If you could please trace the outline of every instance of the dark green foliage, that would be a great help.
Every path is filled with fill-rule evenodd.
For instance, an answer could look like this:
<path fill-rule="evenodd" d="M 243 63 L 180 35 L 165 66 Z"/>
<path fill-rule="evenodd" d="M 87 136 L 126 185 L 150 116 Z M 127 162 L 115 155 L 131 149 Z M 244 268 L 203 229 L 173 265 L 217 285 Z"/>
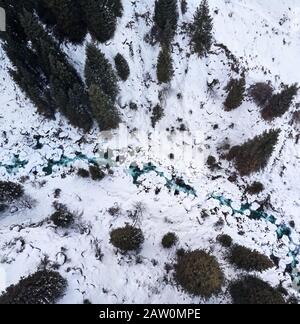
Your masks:
<path fill-rule="evenodd" d="M 80 2 L 80 0 L 38 0 L 36 6 L 37 11 L 42 21 L 52 27 L 55 35 L 61 40 L 68 40 L 73 43 L 82 43 L 87 33 L 87 26 L 83 14 Z"/>
<path fill-rule="evenodd" d="M 1 204 L 5 203 L 9 203 L 13 201 L 14 200 L 21 198 L 24 194 L 24 189 L 22 185 L 8 181 L 0 181 L 0 202 Z"/>
<path fill-rule="evenodd" d="M 74 216 L 75 215 L 71 213 L 65 205 L 60 204 L 56 204 L 55 206 L 56 210 L 57 211 L 50 216 L 50 220 L 54 223 L 55 226 L 63 228 L 67 228 L 74 224 L 74 220 L 75 222 Z"/>
<path fill-rule="evenodd" d="M 156 126 L 157 122 L 159 122 L 164 116 L 164 111 L 162 107 L 158 104 L 153 108 L 153 111 L 151 119 L 152 127 L 154 128 Z"/>
<path fill-rule="evenodd" d="M 251 276 L 246 276 L 231 284 L 229 288 L 234 304 L 285 304 L 285 301 L 283 297 L 280 292 L 272 287 L 267 283 L 258 278 Z"/>
<path fill-rule="evenodd" d="M 104 43 L 113 37 L 116 29 L 117 19 L 118 16 L 121 16 L 122 12 L 122 5 L 120 0 L 103 1 L 95 0 L 80 0 L 80 1 L 88 28 L 92 36 L 100 42 Z"/>
<path fill-rule="evenodd" d="M 201 57 L 205 56 L 210 50 L 212 45 L 213 37 L 212 31 L 213 27 L 213 19 L 210 14 L 209 6 L 207 0 L 203 0 L 197 10 L 194 17 L 194 22 L 190 25 L 191 40 L 191 44 L 194 52 L 198 54 Z"/>
<path fill-rule="evenodd" d="M 209 156 L 207 160 L 207 164 L 209 169 L 213 171 L 215 170 L 220 169 L 220 165 L 219 164 L 214 156 Z"/>
<path fill-rule="evenodd" d="M 99 166 L 95 165 L 91 165 L 89 168 L 89 172 L 92 179 L 92 180 L 96 181 L 100 181 L 104 179 L 105 175 L 105 173 L 101 170 Z"/>
<path fill-rule="evenodd" d="M 255 271 L 262 272 L 270 268 L 274 267 L 274 263 L 266 256 L 256 251 L 251 250 L 245 247 L 237 245 L 234 245 L 231 250 L 230 256 L 229 258 L 230 262 L 240 269 L 248 271 Z"/>
<path fill-rule="evenodd" d="M 274 89 L 273 88 L 270 84 L 262 82 L 258 82 L 250 87 L 249 92 L 250 97 L 251 97 L 256 104 L 256 105 L 260 107 L 264 107 L 269 101 L 271 98 L 273 94 Z"/>
<path fill-rule="evenodd" d="M 178 261 L 175 267 L 175 277 L 177 282 L 189 293 L 193 295 L 208 298 L 220 291 L 223 283 L 224 277 L 216 258 L 208 254 L 205 251 L 197 250 L 196 251 L 181 253 L 178 256 Z"/>
<path fill-rule="evenodd" d="M 81 80 L 75 69 L 68 61 L 66 56 L 61 50 L 56 42 L 41 25 L 36 16 L 26 9 L 15 15 L 15 18 L 22 29 L 22 35 L 26 41 L 18 43 L 12 38 L 13 33 L 7 35 L 7 40 L 5 46 L 6 51 L 14 67 L 11 73 L 13 78 L 38 108 L 39 111 L 44 113 L 51 118 L 54 114 L 54 107 L 56 107 L 69 119 L 72 125 L 88 130 L 92 126 L 92 121 L 89 112 L 88 98 Z M 26 42 L 30 40 L 30 45 Z"/>
<path fill-rule="evenodd" d="M 77 173 L 78 176 L 84 178 L 89 178 L 90 176 L 90 174 L 88 170 L 80 168 Z"/>
<path fill-rule="evenodd" d="M 124 81 L 126 81 L 128 78 L 130 74 L 130 69 L 128 63 L 124 57 L 119 53 L 118 53 L 115 58 L 115 63 L 116 69 L 120 78 Z"/>
<path fill-rule="evenodd" d="M 279 93 L 272 96 L 265 108 L 262 111 L 262 117 L 266 120 L 270 120 L 283 116 L 289 109 L 299 89 L 297 84 L 296 84 L 289 86 L 285 86 L 283 90 Z"/>
<path fill-rule="evenodd" d="M 239 107 L 243 102 L 245 95 L 246 85 L 245 78 L 243 77 L 238 80 L 236 79 L 231 79 L 228 85 L 227 84 L 226 90 L 228 91 L 228 95 L 224 103 L 224 106 L 226 111 L 230 111 L 235 109 Z"/>
<path fill-rule="evenodd" d="M 0 304 L 53 304 L 57 302 L 63 295 L 67 286 L 67 281 L 57 272 L 42 270 L 44 271 L 39 271 L 32 275 L 26 278 L 20 280 L 18 284 L 8 287 L 5 292 L 0 298 Z"/>
<path fill-rule="evenodd" d="M 174 74 L 173 63 L 170 50 L 170 47 L 166 46 L 163 46 L 160 52 L 158 57 L 157 68 L 157 78 L 160 83 L 168 83 L 171 81 Z"/>
<path fill-rule="evenodd" d="M 277 143 L 280 132 L 280 130 L 271 130 L 268 132 L 266 132 L 259 136 L 257 136 L 253 139 L 248 141 L 242 145 L 233 147 L 230 151 L 228 155 L 228 160 L 234 160 L 235 166 L 242 176 L 249 175 L 254 172 L 257 172 L 264 168 L 267 164 L 269 159 L 272 154 Z"/>
<path fill-rule="evenodd" d="M 176 234 L 171 232 L 164 235 L 164 237 L 162 239 L 162 245 L 164 248 L 169 249 L 173 247 L 178 241 L 178 238 Z"/>
<path fill-rule="evenodd" d="M 176 32 L 178 20 L 178 11 L 177 0 L 155 0 L 155 11 L 154 18 L 155 28 L 158 33 L 158 37 L 161 42 L 168 45 L 173 38 Z"/>
<path fill-rule="evenodd" d="M 181 11 L 183 15 L 187 12 L 188 7 L 187 0 L 182 0 L 180 1 L 181 7 Z"/>
<path fill-rule="evenodd" d="M 104 94 L 108 96 L 114 103 L 118 94 L 119 89 L 117 83 L 117 78 L 113 70 L 112 66 L 103 53 L 99 50 L 97 48 L 94 44 L 88 44 L 86 49 L 86 53 L 87 57 L 85 68 L 85 77 L 87 86 L 90 87 L 94 85 L 98 86 L 103 92 Z"/>
<path fill-rule="evenodd" d="M 258 182 L 255 182 L 253 183 L 249 186 L 248 186 L 246 190 L 249 194 L 253 195 L 261 193 L 264 189 L 264 185 L 262 183 Z"/>
<path fill-rule="evenodd" d="M 120 117 L 118 113 L 117 109 L 114 104 L 110 97 L 103 92 L 100 87 L 95 85 L 91 85 L 89 89 L 89 95 L 92 114 L 99 126 L 102 132 L 104 131 L 118 128 L 120 121 Z"/>
<path fill-rule="evenodd" d="M 217 242 L 219 242 L 222 246 L 227 248 L 230 247 L 231 247 L 233 239 L 232 241 L 232 239 L 229 235 L 223 234 L 222 234 L 217 237 Z"/>
<path fill-rule="evenodd" d="M 141 229 L 128 225 L 124 226 L 126 227 L 116 229 L 111 232 L 110 235 L 110 243 L 117 248 L 124 252 L 134 251 L 138 251 L 141 247 L 144 241 L 144 237 Z"/>

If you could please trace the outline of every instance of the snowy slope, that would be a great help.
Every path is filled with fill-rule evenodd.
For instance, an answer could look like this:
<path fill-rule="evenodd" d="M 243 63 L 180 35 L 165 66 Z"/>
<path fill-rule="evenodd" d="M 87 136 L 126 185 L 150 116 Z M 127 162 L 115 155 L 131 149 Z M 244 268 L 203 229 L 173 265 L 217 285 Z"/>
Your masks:
<path fill-rule="evenodd" d="M 281 282 L 292 294 L 297 292 L 293 289 L 290 276 L 284 273 L 285 266 L 292 261 L 287 257 L 289 245 L 285 240 L 277 241 L 276 226 L 262 221 L 249 220 L 246 216 L 231 216 L 231 210 L 208 198 L 214 192 L 232 199 L 238 207 L 242 202 L 246 185 L 256 180 L 263 182 L 266 189 L 260 196 L 246 198 L 261 201 L 270 196 L 273 209 L 268 211 L 287 224 L 291 221 L 295 221 L 295 243 L 300 241 L 300 186 L 299 182 L 300 152 L 296 138 L 300 130 L 290 124 L 292 112 L 296 110 L 295 104 L 287 114 L 271 123 L 262 120 L 258 108 L 248 99 L 235 111 L 228 113 L 222 109 L 225 93 L 224 89 L 230 77 L 236 75 L 230 69 L 226 55 L 219 47 L 214 46 L 208 58 L 201 60 L 193 55 L 189 56 L 189 38 L 179 29 L 174 41 L 173 52 L 175 75 L 170 86 L 166 89 L 157 84 L 155 69 L 159 47 L 147 44 L 143 39 L 152 26 L 153 1 L 139 0 L 133 2 L 123 0 L 124 12 L 113 40 L 100 47 L 110 60 L 120 51 L 130 63 L 131 74 L 128 81 L 120 84 L 119 108 L 124 122 L 119 131 L 112 134 L 101 133 L 96 129 L 85 135 L 67 125 L 67 121 L 58 116 L 56 121 L 44 120 L 37 115 L 33 106 L 13 83 L 6 70 L 10 65 L 2 49 L 0 55 L 0 74 L 1 104 L 0 165 L 11 165 L 15 155 L 29 163 L 9 175 L 4 167 L 0 167 L 2 179 L 23 181 L 28 196 L 32 198 L 30 210 L 22 205 L 14 212 L 0 216 L 0 290 L 34 272 L 46 255 L 50 266 L 59 265 L 59 271 L 69 281 L 68 291 L 60 303 L 81 303 L 85 298 L 95 303 L 181 303 L 201 302 L 230 303 L 225 284 L 222 294 L 207 301 L 189 296 L 175 286 L 171 273 L 167 274 L 164 264 L 175 262 L 176 248 L 166 252 L 160 245 L 161 237 L 171 230 L 179 235 L 178 247 L 194 249 L 206 249 L 218 257 L 228 282 L 239 275 L 226 261 L 226 251 L 214 242 L 219 233 L 231 234 L 235 242 L 281 258 L 279 269 L 270 270 L 259 276 L 275 285 Z M 247 86 L 259 81 L 270 81 L 278 91 L 282 82 L 287 84 L 300 83 L 299 63 L 300 47 L 300 4 L 298 0 L 227 0 L 210 0 L 216 42 L 226 45 L 239 61 L 241 68 L 246 69 Z M 280 128 L 282 132 L 275 152 L 265 170 L 250 177 L 239 178 L 236 185 L 227 179 L 234 170 L 228 162 L 221 161 L 223 169 L 212 174 L 205 164 L 209 155 L 217 155 L 217 149 L 226 143 L 237 145 L 269 128 Z M 125 157 L 125 162 L 114 167 L 114 173 L 99 183 L 77 178 L 74 168 L 87 166 L 87 161 L 77 161 L 66 167 L 57 167 L 51 175 L 46 176 L 43 170 L 49 159 L 59 160 L 62 155 L 72 158 L 78 151 L 88 156 L 99 158 L 106 147 Z M 138 221 L 145 235 L 145 243 L 139 256 L 123 256 L 117 253 L 109 242 L 109 231 L 132 221 L 127 214 L 139 200 L 145 205 L 145 211 Z M 196 190 L 197 197 L 183 193 L 177 196 L 165 187 L 165 180 L 151 172 L 143 177 L 143 186 L 135 186 L 127 169 L 133 161 L 141 165 L 150 161 L 158 166 L 169 179 L 174 171 Z M 66 232 L 55 228 L 46 219 L 53 211 L 54 191 L 57 187 L 63 191 L 59 199 L 78 215 L 76 225 Z M 85 48 L 68 45 L 64 47 L 79 72 L 83 73 L 85 58 Z M 150 125 L 151 109 L 158 103 L 161 90 L 165 115 L 154 130 Z M 189 0 L 188 12 L 180 18 L 179 25 L 191 21 L 199 0 Z M 214 79 L 221 81 L 215 94 L 207 93 L 207 83 Z M 115 204 L 121 205 L 121 214 L 113 217 L 106 211 Z M 42 148 L 36 149 L 35 135 L 41 135 Z M 203 221 L 200 213 L 206 209 L 211 216 Z M 128 107 L 131 100 L 139 106 L 135 112 Z M 226 221 L 221 228 L 214 225 L 221 217 Z M 182 133 L 176 129 L 185 123 L 188 131 Z M 103 254 L 102 261 L 96 258 L 97 247 Z M 173 127 L 176 131 L 172 134 L 165 129 Z M 169 153 L 174 153 L 175 160 L 169 160 Z M 157 187 L 161 189 L 159 195 L 154 194 Z"/>

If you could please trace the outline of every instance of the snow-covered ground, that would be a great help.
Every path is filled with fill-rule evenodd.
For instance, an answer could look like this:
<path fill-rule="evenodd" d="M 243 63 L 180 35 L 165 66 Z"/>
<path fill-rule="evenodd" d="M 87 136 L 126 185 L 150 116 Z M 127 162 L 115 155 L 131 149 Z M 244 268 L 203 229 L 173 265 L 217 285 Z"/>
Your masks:
<path fill-rule="evenodd" d="M 176 249 L 165 251 L 160 244 L 162 236 L 168 232 L 176 232 L 179 238 L 178 247 L 208 250 L 218 257 L 228 282 L 240 274 L 227 264 L 226 251 L 221 249 L 215 239 L 221 233 L 231 234 L 235 242 L 260 251 L 269 256 L 273 253 L 281 259 L 279 268 L 269 270 L 259 276 L 277 286 L 280 282 L 294 294 L 289 274 L 284 274 L 285 266 L 292 261 L 287 257 L 289 244 L 285 239 L 278 241 L 275 226 L 262 221 L 249 220 L 246 215 L 237 217 L 231 215 L 231 210 L 208 197 L 214 192 L 231 199 L 239 206 L 244 198 L 261 201 L 269 196 L 273 209 L 268 211 L 287 224 L 291 221 L 295 221 L 295 241 L 300 240 L 300 186 L 299 182 L 300 144 L 296 139 L 300 129 L 290 124 L 292 114 L 296 109 L 295 103 L 289 113 L 271 123 L 262 120 L 258 108 L 248 99 L 235 111 L 228 113 L 222 109 L 225 93 L 224 88 L 231 76 L 236 76 L 231 70 L 225 52 L 215 45 L 209 57 L 200 60 L 196 55 L 189 55 L 189 39 L 180 27 L 174 40 L 173 53 L 175 75 L 170 86 L 165 89 L 156 82 L 156 64 L 159 47 L 147 44 L 144 39 L 152 26 L 153 0 L 138 0 L 134 2 L 124 0 L 124 13 L 113 40 L 100 47 L 110 60 L 120 51 L 130 63 L 131 74 L 128 81 L 120 84 L 121 92 L 118 101 L 123 121 L 119 131 L 112 134 L 101 133 L 96 129 L 85 135 L 67 125 L 67 121 L 58 116 L 56 121 L 44 120 L 11 80 L 7 70 L 10 65 L 3 51 L 0 47 L 0 126 L 0 165 L 11 165 L 15 155 L 29 163 L 9 175 L 4 167 L 0 167 L 1 178 L 23 182 L 27 195 L 31 197 L 31 209 L 20 206 L 17 211 L 0 216 L 0 291 L 35 271 L 47 256 L 50 265 L 56 265 L 69 284 L 67 292 L 61 303 L 81 303 L 85 298 L 97 303 L 194 303 L 203 302 L 224 303 L 231 302 L 224 284 L 223 293 L 207 301 L 192 297 L 178 289 L 164 265 L 175 261 Z M 226 45 L 238 60 L 241 68 L 246 70 L 247 86 L 259 81 L 270 81 L 278 91 L 282 82 L 286 84 L 300 83 L 299 63 L 300 51 L 300 2 L 296 0 L 210 0 L 216 43 Z M 236 184 L 227 180 L 234 170 L 228 162 L 222 161 L 222 169 L 213 174 L 204 163 L 209 155 L 218 156 L 217 150 L 226 143 L 237 145 L 269 128 L 281 128 L 281 134 L 276 150 L 265 170 L 250 177 L 239 178 Z M 66 167 L 56 167 L 51 175 L 46 176 L 43 170 L 49 159 L 58 160 L 64 155 L 72 159 L 78 151 L 91 158 L 99 158 L 107 147 L 124 156 L 124 162 L 114 166 L 114 173 L 99 183 L 78 178 L 73 171 L 78 167 L 88 166 L 86 161 L 77 161 Z M 112 229 L 132 222 L 127 213 L 138 202 L 142 202 L 146 208 L 138 221 L 145 235 L 145 242 L 139 255 L 123 256 L 117 253 L 109 241 L 109 234 Z M 197 191 L 197 197 L 181 193 L 176 196 L 164 186 L 165 180 L 154 173 L 144 175 L 142 187 L 134 185 L 128 169 L 132 161 L 141 165 L 151 161 L 171 179 L 173 173 L 181 177 Z M 57 200 L 65 204 L 78 215 L 75 227 L 66 231 L 56 229 L 50 222 L 44 221 L 53 211 L 54 191 L 61 188 L 61 195 Z M 85 58 L 85 48 L 66 45 L 65 49 L 79 72 L 83 73 Z M 158 103 L 161 90 L 165 115 L 154 130 L 151 126 L 151 109 Z M 258 197 L 247 197 L 244 193 L 245 186 L 256 180 L 261 181 L 267 189 Z M 179 25 L 190 21 L 200 0 L 190 0 L 187 13 L 180 17 Z M 212 94 L 207 91 L 207 83 L 214 79 L 219 79 L 218 89 Z M 115 204 L 120 205 L 121 213 L 113 218 L 107 210 Z M 42 147 L 36 149 L 35 135 L 40 135 Z M 128 107 L 131 100 L 139 106 L 135 112 Z M 214 226 L 221 217 L 226 221 L 222 227 Z M 201 218 L 202 210 L 207 210 L 210 216 L 206 219 Z M 183 122 L 186 126 L 187 132 L 177 130 Z M 103 255 L 100 261 L 96 256 L 99 249 Z M 174 153 L 175 159 L 170 161 L 169 153 Z M 154 194 L 156 187 L 161 189 L 159 195 Z M 167 128 L 176 130 L 171 134 Z"/>

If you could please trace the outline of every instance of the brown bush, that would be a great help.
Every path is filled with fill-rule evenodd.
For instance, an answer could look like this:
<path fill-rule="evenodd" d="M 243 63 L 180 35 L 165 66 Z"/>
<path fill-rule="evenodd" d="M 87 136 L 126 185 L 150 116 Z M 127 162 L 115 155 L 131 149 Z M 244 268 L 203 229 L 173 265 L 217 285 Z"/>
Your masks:
<path fill-rule="evenodd" d="M 285 304 L 285 300 L 280 292 L 272 287 L 267 283 L 258 278 L 251 276 L 246 276 L 231 284 L 229 288 L 234 304 Z"/>
<path fill-rule="evenodd" d="M 255 182 L 253 183 L 246 188 L 246 190 L 249 194 L 253 195 L 261 193 L 264 189 L 264 185 L 260 182 Z"/>
<path fill-rule="evenodd" d="M 271 260 L 271 259 L 264 255 L 256 251 L 251 250 L 245 247 L 237 245 L 234 245 L 231 250 L 230 256 L 229 257 L 230 263 L 234 264 L 234 265 L 243 270 L 250 271 L 257 271 L 261 272 L 273 267 L 274 267 L 274 263 Z"/>
<path fill-rule="evenodd" d="M 205 251 L 197 250 L 195 251 L 182 253 L 178 254 L 178 261 L 175 267 L 175 277 L 177 282 L 182 286 L 184 290 L 193 295 L 208 298 L 220 291 L 223 283 L 224 277 L 216 258 L 208 254 Z"/>
<path fill-rule="evenodd" d="M 141 229 L 128 225 L 124 226 L 126 227 L 116 229 L 111 232 L 110 235 L 110 243 L 117 248 L 124 252 L 134 251 L 138 251 L 141 247 L 144 241 L 144 237 Z"/>
<path fill-rule="evenodd" d="M 93 165 L 89 167 L 90 177 L 91 175 L 92 180 L 96 181 L 100 181 L 104 179 L 105 175 L 105 173 L 101 170 L 99 166 L 95 165 Z"/>
<path fill-rule="evenodd" d="M 233 241 L 231 237 L 230 236 L 225 234 L 222 234 L 217 237 L 217 242 L 218 242 L 224 247 L 230 247 L 232 245 L 232 241 Z"/>
<path fill-rule="evenodd" d="M 169 249 L 171 248 L 177 243 L 178 239 L 177 235 L 175 233 L 171 233 L 171 232 L 164 235 L 164 237 L 162 239 L 162 246 L 167 249 Z"/>
<path fill-rule="evenodd" d="M 67 281 L 57 272 L 50 271 L 44 270 L 45 271 L 40 271 L 26 278 L 22 279 L 18 283 L 7 288 L 5 292 L 0 298 L 0 304 L 51 304 L 55 303 L 58 299 L 62 297 L 67 286 Z"/>

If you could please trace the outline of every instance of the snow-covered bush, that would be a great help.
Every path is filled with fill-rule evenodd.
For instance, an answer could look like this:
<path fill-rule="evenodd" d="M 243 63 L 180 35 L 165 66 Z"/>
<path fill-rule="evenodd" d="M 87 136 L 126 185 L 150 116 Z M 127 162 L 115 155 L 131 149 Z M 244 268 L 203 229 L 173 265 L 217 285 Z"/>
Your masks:
<path fill-rule="evenodd" d="M 243 246 L 235 245 L 234 245 L 231 250 L 229 258 L 230 263 L 231 263 L 237 267 L 237 268 L 248 271 L 255 271 L 262 272 L 273 267 L 274 267 L 274 263 L 266 256 L 256 251 L 252 250 L 249 249 Z"/>
<path fill-rule="evenodd" d="M 10 203 L 14 200 L 21 198 L 24 194 L 24 190 L 23 186 L 17 183 L 12 182 L 8 181 L 0 181 L 0 204 L 3 204 Z"/>
<path fill-rule="evenodd" d="M 163 236 L 162 241 L 161 243 L 164 248 L 169 249 L 173 247 L 178 241 L 178 238 L 176 234 L 171 232 Z"/>
<path fill-rule="evenodd" d="M 224 280 L 224 277 L 219 264 L 216 258 L 201 250 L 194 250 L 196 251 L 180 253 L 178 256 L 178 261 L 175 267 L 175 277 L 177 282 L 182 286 L 184 290 L 193 295 L 208 298 L 220 291 Z"/>
<path fill-rule="evenodd" d="M 71 213 L 65 205 L 61 204 L 55 204 L 56 211 L 50 216 L 50 220 L 54 223 L 55 226 L 63 228 L 67 228 L 71 226 L 74 222 L 74 214 Z"/>
<path fill-rule="evenodd" d="M 231 246 L 232 245 L 232 241 L 233 241 L 231 237 L 229 235 L 225 234 L 222 234 L 217 237 L 217 242 L 221 244 L 222 246 L 227 248 Z"/>
<path fill-rule="evenodd" d="M 28 277 L 22 279 L 15 285 L 9 286 L 1 297 L 0 295 L 0 304 L 53 304 L 57 302 L 63 295 L 67 286 L 67 282 L 58 272 L 43 270 L 44 271 L 39 271 Z"/>
<path fill-rule="evenodd" d="M 234 304 L 284 304 L 285 301 L 282 295 L 279 291 L 275 289 L 267 283 L 256 277 L 250 276 L 246 276 L 232 283 L 229 288 Z"/>
<path fill-rule="evenodd" d="M 134 227 L 129 225 L 124 226 L 126 227 L 116 229 L 111 232 L 110 235 L 110 240 L 111 244 L 122 251 L 122 252 L 137 251 L 140 249 L 144 241 L 144 236 L 142 230 L 139 228 Z"/>
<path fill-rule="evenodd" d="M 92 180 L 96 181 L 100 181 L 104 179 L 105 175 L 105 174 L 101 169 L 99 166 L 95 165 L 91 165 L 89 168 L 90 175 L 92 179 Z"/>

